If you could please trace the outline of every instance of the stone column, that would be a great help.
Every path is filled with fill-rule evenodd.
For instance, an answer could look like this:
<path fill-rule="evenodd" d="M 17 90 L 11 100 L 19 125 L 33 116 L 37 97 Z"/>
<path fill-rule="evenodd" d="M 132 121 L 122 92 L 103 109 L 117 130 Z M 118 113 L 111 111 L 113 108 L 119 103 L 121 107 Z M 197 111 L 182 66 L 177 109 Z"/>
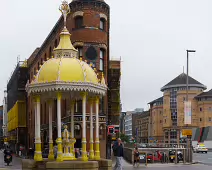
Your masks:
<path fill-rule="evenodd" d="M 94 152 L 93 145 L 94 141 L 93 140 L 93 99 L 91 98 L 89 99 L 90 107 L 90 146 L 89 157 L 91 160 L 94 159 Z"/>
<path fill-rule="evenodd" d="M 87 153 L 86 148 L 86 142 L 87 144 L 86 137 L 86 94 L 84 91 L 82 94 L 81 92 L 82 100 L 82 115 L 83 113 L 82 117 L 83 121 L 82 125 L 83 123 L 82 130 L 83 130 L 82 137 L 82 160 L 84 161 L 88 161 Z"/>
<path fill-rule="evenodd" d="M 40 96 L 36 96 L 35 101 L 36 99 L 36 126 L 35 124 L 36 128 L 36 132 L 35 145 L 35 149 L 34 160 L 37 161 L 41 161 L 44 159 L 42 158 L 41 145 L 40 130 Z"/>
<path fill-rule="evenodd" d="M 96 97 L 95 99 L 96 113 L 96 131 L 95 146 L 95 160 L 100 160 L 100 148 L 99 133 L 99 97 Z"/>
<path fill-rule="evenodd" d="M 59 162 L 62 162 L 63 160 L 63 151 L 62 144 L 61 129 L 61 102 L 62 94 L 58 92 L 57 95 L 57 127 L 58 133 L 57 144 L 58 148 L 57 155 L 57 159 L 55 159 Z"/>
<path fill-rule="evenodd" d="M 52 133 L 52 100 L 49 100 L 48 105 L 49 103 L 49 152 L 48 159 L 50 160 L 54 160 L 53 146 Z"/>

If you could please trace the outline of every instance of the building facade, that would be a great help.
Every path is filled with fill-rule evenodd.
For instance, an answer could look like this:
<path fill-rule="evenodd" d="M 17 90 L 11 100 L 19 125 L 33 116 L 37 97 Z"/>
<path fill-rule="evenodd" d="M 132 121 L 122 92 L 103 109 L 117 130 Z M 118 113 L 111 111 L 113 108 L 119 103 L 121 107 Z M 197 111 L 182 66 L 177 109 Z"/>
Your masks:
<path fill-rule="evenodd" d="M 125 131 L 125 135 L 128 136 L 129 136 L 130 140 L 133 136 L 132 130 L 133 128 L 132 117 L 133 111 L 127 111 L 126 113 L 124 125 L 125 127 L 124 126 Z"/>
<path fill-rule="evenodd" d="M 3 106 L 4 105 L 0 106 L 0 145 L 1 147 L 4 143 L 3 129 L 2 126 L 3 128 Z"/>
<path fill-rule="evenodd" d="M 120 119 L 120 126 L 119 124 L 120 128 L 120 133 L 125 134 L 125 120 L 126 112 L 121 112 Z"/>
<path fill-rule="evenodd" d="M 8 118 L 7 113 L 7 90 L 4 91 L 3 107 L 3 124 L 2 128 L 3 130 L 4 142 L 6 142 L 5 145 L 7 142 L 7 122 Z"/>
<path fill-rule="evenodd" d="M 163 130 L 163 101 L 163 97 L 161 97 L 149 103 L 150 107 L 150 118 L 151 116 L 150 123 L 151 128 L 150 133 L 150 142 L 154 142 L 158 141 L 160 143 L 161 141 L 162 143 L 164 139 Z"/>
<path fill-rule="evenodd" d="M 13 151 L 17 151 L 17 147 L 18 149 L 20 145 L 27 147 L 27 116 L 26 112 L 27 108 L 26 101 L 27 103 L 27 97 L 25 89 L 25 87 L 28 77 L 28 73 L 27 62 L 25 61 L 26 62 L 19 61 L 7 85 L 7 104 L 6 104 L 8 112 L 7 113 L 7 123 L 8 139 L 7 139 Z"/>
<path fill-rule="evenodd" d="M 163 95 L 162 97 L 149 103 L 150 105 L 150 111 L 152 128 L 151 135 L 154 139 L 160 141 L 160 142 L 164 141 L 166 143 L 179 143 L 184 136 L 182 132 L 185 129 L 202 128 L 212 126 L 212 115 L 211 117 L 212 99 L 211 90 L 204 92 L 206 90 L 206 86 L 189 76 L 188 79 L 188 99 L 191 103 L 191 110 L 192 114 L 191 119 L 191 124 L 185 124 L 184 106 L 186 99 L 186 80 L 187 76 L 184 72 L 174 79 L 167 84 L 161 88 Z M 193 138 L 200 138 L 202 132 L 197 134 L 193 134 Z"/>
<path fill-rule="evenodd" d="M 133 127 L 135 135 L 136 142 L 139 143 L 147 143 L 149 142 L 150 132 L 150 111 L 145 111 L 135 114 L 133 114 L 134 125 Z"/>

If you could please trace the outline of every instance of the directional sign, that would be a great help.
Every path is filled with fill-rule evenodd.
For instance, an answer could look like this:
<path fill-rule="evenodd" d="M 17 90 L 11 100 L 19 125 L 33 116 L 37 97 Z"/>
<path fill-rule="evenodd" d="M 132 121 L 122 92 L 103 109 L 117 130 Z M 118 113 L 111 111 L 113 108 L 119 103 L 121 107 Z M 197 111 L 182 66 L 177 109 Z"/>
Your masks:
<path fill-rule="evenodd" d="M 192 136 L 192 130 L 190 129 L 183 129 L 182 132 L 182 136 Z"/>

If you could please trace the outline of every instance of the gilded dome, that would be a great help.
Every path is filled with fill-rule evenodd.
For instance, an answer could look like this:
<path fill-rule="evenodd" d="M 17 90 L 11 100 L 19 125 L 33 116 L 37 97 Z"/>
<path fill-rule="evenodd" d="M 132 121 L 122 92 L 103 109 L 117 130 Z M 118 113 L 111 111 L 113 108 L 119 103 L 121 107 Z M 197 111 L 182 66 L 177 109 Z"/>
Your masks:
<path fill-rule="evenodd" d="M 36 77 L 35 82 L 36 83 L 53 82 L 57 81 L 64 82 L 87 82 L 96 84 L 99 82 L 96 74 L 94 70 L 85 62 L 73 57 L 71 58 L 66 58 L 60 57 L 62 58 L 52 58 L 50 59 L 42 65 Z"/>

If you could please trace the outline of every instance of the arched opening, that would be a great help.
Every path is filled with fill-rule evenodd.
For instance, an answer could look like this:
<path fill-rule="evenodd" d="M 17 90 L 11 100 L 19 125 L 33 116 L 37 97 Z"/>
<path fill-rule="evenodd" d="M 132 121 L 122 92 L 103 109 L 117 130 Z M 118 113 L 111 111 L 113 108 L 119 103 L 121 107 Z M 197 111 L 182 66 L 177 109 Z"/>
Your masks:
<path fill-rule="evenodd" d="M 45 130 L 43 134 L 43 141 L 44 149 L 47 148 L 48 148 L 48 134 L 46 130 Z"/>
<path fill-rule="evenodd" d="M 57 135 L 57 129 L 58 128 L 54 127 L 53 132 L 53 145 L 56 145 Z"/>
<path fill-rule="evenodd" d="M 55 49 L 56 48 L 58 44 L 57 45 L 57 40 L 56 38 L 54 45 Z"/>
<path fill-rule="evenodd" d="M 100 18 L 100 28 L 101 30 L 105 30 L 105 24 L 106 22 L 104 18 Z"/>
<path fill-rule="evenodd" d="M 77 55 L 78 58 L 83 57 L 83 47 L 81 46 L 77 46 L 76 48 L 78 51 L 78 57 Z"/>
<path fill-rule="evenodd" d="M 82 16 L 78 16 L 76 17 L 75 18 L 75 28 L 78 29 L 83 27 L 83 17 Z"/>
<path fill-rule="evenodd" d="M 105 54 L 105 50 L 104 49 L 100 49 L 99 59 L 100 57 L 99 62 L 100 62 L 99 65 L 99 69 L 100 71 L 104 71 L 104 62 Z"/>
<path fill-rule="evenodd" d="M 75 124 L 74 127 L 74 136 L 76 140 L 75 147 L 76 148 L 81 148 L 82 146 L 82 142 L 81 144 L 82 140 L 82 128 L 80 124 Z"/>
<path fill-rule="evenodd" d="M 52 54 L 52 48 L 50 46 L 49 51 L 49 58 L 51 58 Z"/>

